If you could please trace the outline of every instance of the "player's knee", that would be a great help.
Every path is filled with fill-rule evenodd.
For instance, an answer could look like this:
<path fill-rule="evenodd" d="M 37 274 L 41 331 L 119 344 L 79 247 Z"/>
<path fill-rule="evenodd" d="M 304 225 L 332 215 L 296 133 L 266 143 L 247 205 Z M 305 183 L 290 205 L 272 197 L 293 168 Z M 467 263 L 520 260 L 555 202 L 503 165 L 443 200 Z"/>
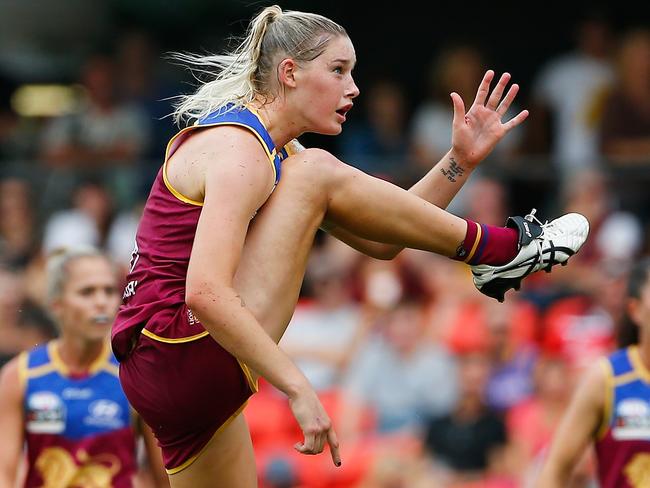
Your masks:
<path fill-rule="evenodd" d="M 310 148 L 292 156 L 284 161 L 282 166 L 283 178 L 298 178 L 317 188 L 323 188 L 323 186 L 332 184 L 341 174 L 344 170 L 345 164 L 329 152 L 318 148 Z"/>

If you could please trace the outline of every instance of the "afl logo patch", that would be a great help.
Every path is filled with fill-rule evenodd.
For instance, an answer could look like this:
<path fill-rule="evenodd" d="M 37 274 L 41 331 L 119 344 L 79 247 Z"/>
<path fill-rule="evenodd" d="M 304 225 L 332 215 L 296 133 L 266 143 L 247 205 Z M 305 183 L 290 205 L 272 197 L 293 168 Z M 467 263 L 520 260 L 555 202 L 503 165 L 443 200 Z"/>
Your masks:
<path fill-rule="evenodd" d="M 26 430 L 31 433 L 46 434 L 58 434 L 64 432 L 65 428 L 66 408 L 62 400 L 57 394 L 47 391 L 41 391 L 29 395 L 27 399 L 26 424 Z"/>

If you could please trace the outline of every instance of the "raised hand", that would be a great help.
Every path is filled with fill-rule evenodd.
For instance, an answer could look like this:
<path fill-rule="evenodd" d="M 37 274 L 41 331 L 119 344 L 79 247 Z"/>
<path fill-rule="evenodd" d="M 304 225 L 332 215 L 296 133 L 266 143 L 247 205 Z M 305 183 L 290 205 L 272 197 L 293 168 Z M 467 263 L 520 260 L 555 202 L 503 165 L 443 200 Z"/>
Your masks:
<path fill-rule="evenodd" d="M 485 74 L 479 86 L 474 102 L 466 113 L 463 99 L 455 92 L 451 94 L 454 110 L 452 137 L 452 150 L 457 158 L 467 166 L 474 167 L 480 163 L 493 149 L 498 142 L 512 129 L 522 123 L 528 116 L 529 112 L 525 109 L 505 123 L 502 119 L 515 98 L 520 86 L 516 84 L 511 85 L 505 96 L 503 94 L 511 77 L 509 73 L 503 73 L 491 94 L 490 85 L 494 77 L 494 71 L 488 70 Z"/>
<path fill-rule="evenodd" d="M 313 389 L 305 389 L 301 394 L 289 399 L 289 403 L 294 416 L 299 424 L 304 436 L 304 440 L 294 445 L 295 450 L 303 454 L 318 454 L 323 451 L 326 443 L 329 445 L 332 459 L 336 466 L 341 466 L 341 461 L 338 440 L 330 419 Z"/>

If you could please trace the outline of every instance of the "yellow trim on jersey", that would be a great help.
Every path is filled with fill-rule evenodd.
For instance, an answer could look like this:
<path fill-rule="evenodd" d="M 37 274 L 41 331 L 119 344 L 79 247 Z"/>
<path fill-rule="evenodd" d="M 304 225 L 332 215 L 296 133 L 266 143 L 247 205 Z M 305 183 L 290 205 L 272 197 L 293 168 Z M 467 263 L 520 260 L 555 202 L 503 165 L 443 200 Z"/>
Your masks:
<path fill-rule="evenodd" d="M 31 379 L 35 378 L 57 371 L 57 368 L 52 363 L 48 363 L 27 370 L 27 379 Z"/>
<path fill-rule="evenodd" d="M 60 357 L 57 346 L 61 341 L 55 340 L 48 342 L 48 354 L 53 368 L 63 375 L 70 376 L 71 372 L 69 368 Z M 104 341 L 102 345 L 102 349 L 97 358 L 90 365 L 87 372 L 89 374 L 94 374 L 98 372 L 106 366 L 110 364 L 109 359 L 110 353 L 110 349 L 107 341 Z M 31 371 L 38 370 L 42 366 Z"/>
<path fill-rule="evenodd" d="M 480 224 L 476 223 L 475 224 L 477 227 L 477 233 L 475 237 L 475 241 L 469 254 L 465 260 L 463 261 L 466 262 L 466 263 L 470 261 L 473 257 L 481 239 L 482 233 L 482 228 Z"/>
<path fill-rule="evenodd" d="M 627 373 L 618 376 L 614 378 L 614 386 L 620 386 L 622 385 L 639 379 L 639 374 L 635 371 L 634 370 Z"/>
<path fill-rule="evenodd" d="M 218 428 L 210 439 L 202 449 L 195 455 L 191 457 L 186 461 L 180 465 L 174 468 L 166 469 L 167 475 L 172 475 L 177 473 L 185 469 L 195 462 L 198 458 L 208 447 L 216 436 L 238 416 L 243 410 L 247 406 L 248 400 L 242 404 L 240 408 L 236 411 Z"/>
<path fill-rule="evenodd" d="M 161 342 L 174 344 L 179 343 L 184 343 L 194 341 L 209 335 L 209 332 L 206 330 L 198 334 L 191 336 L 179 338 L 167 338 L 159 336 L 148 330 L 143 328 L 141 332 L 144 335 L 154 340 Z"/>
<path fill-rule="evenodd" d="M 28 365 L 28 355 L 27 351 L 24 351 L 19 354 L 17 361 L 18 361 L 18 375 L 19 387 L 24 391 L 26 387 L 27 381 L 29 376 Z"/>
<path fill-rule="evenodd" d="M 107 364 L 103 367 L 103 371 L 104 371 L 117 377 L 119 377 L 119 368 L 118 366 L 111 363 L 108 364 Z"/>
<path fill-rule="evenodd" d="M 183 202 L 189 204 L 196 206 L 203 206 L 203 202 L 195 201 L 185 196 L 175 189 L 171 184 L 168 179 L 167 174 L 167 161 L 163 165 L 162 176 L 163 174 L 163 180 L 166 187 L 174 197 Z"/>
<path fill-rule="evenodd" d="M 609 428 L 613 407 L 613 394 L 615 386 L 614 381 L 615 383 L 614 373 L 611 364 L 607 358 L 601 358 L 599 362 L 603 370 L 605 377 L 604 401 L 603 410 L 603 416 L 601 420 L 601 424 L 598 429 L 596 435 L 597 439 L 603 439 Z"/>
<path fill-rule="evenodd" d="M 641 379 L 647 383 L 650 383 L 650 372 L 645 366 L 640 356 L 639 351 L 637 346 L 630 346 L 628 350 L 628 354 L 631 362 L 637 374 Z"/>
<path fill-rule="evenodd" d="M 193 130 L 224 125 L 230 125 L 239 126 L 247 129 L 255 135 L 259 140 L 268 157 L 273 173 L 274 183 L 277 177 L 277 173 L 274 162 L 276 154 L 275 148 L 270 153 L 263 138 L 254 128 L 244 124 L 236 122 L 229 121 L 227 122 L 221 122 L 203 125 L 194 124 L 196 125 L 186 127 L 180 131 L 168 142 L 165 155 L 162 172 L 164 184 L 174 197 L 185 203 L 197 206 L 203 206 L 203 202 L 196 201 L 187 197 L 173 187 L 170 182 L 167 175 L 167 165 L 170 154 L 171 146 L 177 138 Z M 249 109 L 262 125 L 264 127 L 262 120 L 256 112 Z"/>
<path fill-rule="evenodd" d="M 243 372 L 246 377 L 249 386 L 254 393 L 257 393 L 259 389 L 258 381 L 253 379 L 253 375 L 251 371 L 247 365 L 240 360 L 238 358 L 237 360 Z"/>

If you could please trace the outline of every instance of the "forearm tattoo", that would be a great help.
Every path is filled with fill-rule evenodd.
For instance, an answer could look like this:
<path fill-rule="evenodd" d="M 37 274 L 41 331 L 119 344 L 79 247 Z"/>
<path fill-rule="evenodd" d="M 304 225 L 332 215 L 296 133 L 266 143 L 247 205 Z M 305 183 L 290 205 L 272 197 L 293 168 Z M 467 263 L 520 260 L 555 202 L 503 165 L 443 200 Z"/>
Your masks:
<path fill-rule="evenodd" d="M 458 164 L 453 157 L 450 160 L 449 169 L 441 168 L 440 170 L 443 175 L 447 177 L 448 180 L 452 182 L 457 182 L 456 178 L 464 175 L 465 169 Z"/>

